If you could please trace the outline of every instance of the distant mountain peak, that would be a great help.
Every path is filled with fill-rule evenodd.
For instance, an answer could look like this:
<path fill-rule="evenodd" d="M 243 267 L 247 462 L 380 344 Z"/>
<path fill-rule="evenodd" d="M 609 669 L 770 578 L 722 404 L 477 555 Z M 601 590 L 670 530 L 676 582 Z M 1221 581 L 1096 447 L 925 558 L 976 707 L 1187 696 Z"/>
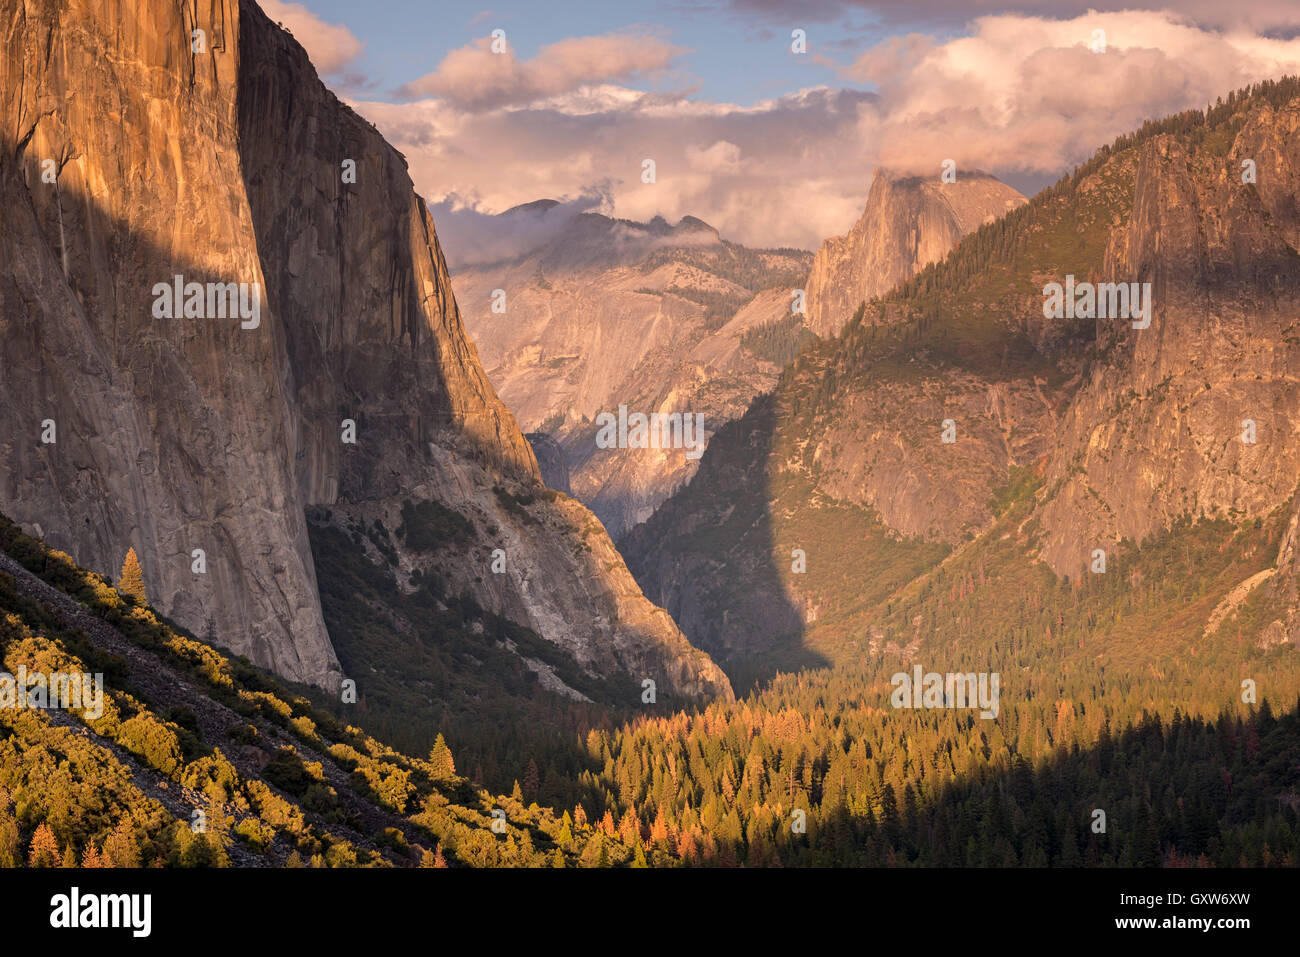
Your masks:
<path fill-rule="evenodd" d="M 937 171 L 925 176 L 880 166 L 875 172 L 862 216 L 846 235 L 826 240 L 817 254 L 807 283 L 809 327 L 820 335 L 836 335 L 862 302 L 887 292 L 927 264 L 941 259 L 964 235 L 1026 201 L 1020 193 L 989 174 L 978 170 L 958 171 L 955 183 L 942 183 Z"/>
<path fill-rule="evenodd" d="M 705 231 L 717 234 L 718 230 L 706 222 L 696 217 L 687 214 L 680 219 L 675 228 L 676 230 L 693 232 L 700 231 Z"/>
<path fill-rule="evenodd" d="M 559 201 L 552 199 L 539 199 L 531 202 L 517 205 L 504 211 L 500 216 L 504 217 L 524 212 L 535 212 L 544 213 L 555 207 L 561 205 Z"/>

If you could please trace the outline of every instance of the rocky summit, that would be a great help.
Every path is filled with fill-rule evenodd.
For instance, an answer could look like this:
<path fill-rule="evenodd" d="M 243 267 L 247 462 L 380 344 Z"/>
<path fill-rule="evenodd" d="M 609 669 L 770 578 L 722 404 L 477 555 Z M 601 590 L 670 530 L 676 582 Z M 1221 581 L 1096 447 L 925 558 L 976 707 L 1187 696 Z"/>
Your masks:
<path fill-rule="evenodd" d="M 885 294 L 923 267 L 942 259 L 962 237 L 1026 202 L 1020 193 L 987 173 L 950 171 L 951 183 L 938 176 L 908 175 L 882 167 L 875 172 L 863 213 L 848 234 L 826 240 L 816 254 L 807 283 L 807 311 L 809 328 L 821 337 L 837 334 L 863 302 Z"/>

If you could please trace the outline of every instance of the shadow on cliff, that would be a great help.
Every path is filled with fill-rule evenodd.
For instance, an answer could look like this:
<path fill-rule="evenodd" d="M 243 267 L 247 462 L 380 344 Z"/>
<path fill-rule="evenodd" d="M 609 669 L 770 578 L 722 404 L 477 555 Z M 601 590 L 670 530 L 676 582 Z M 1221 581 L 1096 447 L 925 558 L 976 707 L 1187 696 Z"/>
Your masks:
<path fill-rule="evenodd" d="M 458 401 L 439 371 L 462 356 L 444 357 L 438 331 L 424 327 L 410 254 L 425 242 L 419 217 L 403 215 L 385 226 L 382 241 L 391 262 L 408 266 L 377 278 L 373 286 L 389 296 L 367 313 L 340 296 L 326 312 L 296 296 L 292 213 L 270 206 L 276 193 L 247 180 L 248 219 L 235 219 L 205 246 L 184 247 L 85 190 L 72 169 L 53 184 L 42 181 L 42 158 L 8 132 L 0 135 L 0 200 L 7 208 L 0 243 L 0 311 L 4 364 L 14 375 L 0 377 L 0 446 L 8 449 L 0 479 L 0 507 L 20 522 L 40 525 L 43 537 L 84 566 L 115 580 L 128 547 L 139 550 L 146 581 L 159 597 L 159 611 L 266 667 L 286 674 L 285 651 L 255 624 L 271 615 L 250 598 L 250 569 L 266 569 L 263 542 L 277 533 L 264 528 L 256 542 L 238 533 L 260 514 L 284 526 L 283 543 L 303 558 L 307 573 L 296 576 L 279 555 L 270 574 L 281 593 L 305 595 L 318 589 L 303 511 L 318 498 L 363 500 L 406 491 L 393 462 L 436 466 L 430 443 L 454 444 L 458 453 L 500 472 L 521 471 L 500 446 L 457 425 Z M 184 317 L 180 302 L 172 319 L 154 317 L 155 283 L 171 283 L 178 273 L 189 283 L 263 283 L 259 328 L 241 330 L 241 318 Z M 176 536 L 203 543 L 210 575 L 191 580 L 188 544 L 180 564 L 171 550 Z M 346 271 L 365 267 L 340 250 L 334 272 L 340 287 L 347 285 Z M 342 452 L 340 425 L 354 418 L 360 442 Z M 58 422 L 57 447 L 38 441 L 46 418 Z M 121 494 L 114 483 L 130 481 L 134 494 Z M 337 234 L 350 214 L 338 206 Z M 270 439 L 257 446 L 248 438 L 259 431 Z M 442 256 L 434 242 L 429 249 L 439 268 Z"/>
<path fill-rule="evenodd" d="M 788 571 L 795 543 L 779 541 L 771 509 L 769 467 L 778 415 L 773 395 L 759 396 L 744 416 L 723 426 L 712 438 L 692 481 L 660 507 L 647 522 L 632 529 L 619 543 L 627 564 L 649 599 L 667 609 L 691 642 L 709 653 L 726 672 L 738 696 L 779 673 L 827 666 L 830 661 L 804 644 L 804 615 L 791 599 L 781 565 Z"/>

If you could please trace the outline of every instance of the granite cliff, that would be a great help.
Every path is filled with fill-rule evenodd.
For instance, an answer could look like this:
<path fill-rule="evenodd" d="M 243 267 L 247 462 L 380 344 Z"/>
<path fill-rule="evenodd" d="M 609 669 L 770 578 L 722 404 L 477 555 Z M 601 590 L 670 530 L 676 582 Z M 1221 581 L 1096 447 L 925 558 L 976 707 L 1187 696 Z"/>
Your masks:
<path fill-rule="evenodd" d="M 752 337 L 759 330 L 792 342 L 800 339 L 801 319 L 791 315 L 791 290 L 800 286 L 811 257 L 799 250 L 752 250 L 723 240 L 713 228 L 691 216 L 671 225 L 660 219 L 642 224 L 591 213 L 574 214 L 555 202 L 537 201 L 496 216 L 503 235 L 521 229 L 540 233 L 538 244 L 511 259 L 462 265 L 453 270 L 469 333 L 498 392 L 526 430 L 549 433 L 564 451 L 573 495 L 593 510 L 616 539 L 653 513 L 654 508 L 693 475 L 699 460 L 676 448 L 597 448 L 597 416 L 626 405 L 632 413 L 702 413 L 707 435 L 743 413 L 755 395 L 774 386 L 785 352 L 762 349 Z"/>
<path fill-rule="evenodd" d="M 943 183 L 936 177 L 909 176 L 884 168 L 876 170 L 862 215 L 847 235 L 826 240 L 815 256 L 807 284 L 808 325 L 819 336 L 835 336 L 852 317 L 860 303 L 885 294 L 926 265 L 941 260 L 961 238 L 1026 201 L 1019 191 L 980 171 L 959 174 L 953 183 Z"/>

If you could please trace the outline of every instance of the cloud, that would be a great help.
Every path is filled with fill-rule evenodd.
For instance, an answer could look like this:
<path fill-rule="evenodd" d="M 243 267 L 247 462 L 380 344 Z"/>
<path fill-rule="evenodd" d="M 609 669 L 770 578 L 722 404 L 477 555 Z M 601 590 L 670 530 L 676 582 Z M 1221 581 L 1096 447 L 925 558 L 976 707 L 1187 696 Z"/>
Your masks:
<path fill-rule="evenodd" d="M 652 36 L 623 33 L 612 34 L 569 38 L 541 48 L 531 60 L 518 60 L 508 42 L 486 37 L 448 53 L 436 70 L 398 89 L 398 96 L 406 100 L 433 95 L 470 111 L 524 105 L 548 98 L 567 94 L 585 87 L 662 72 L 685 50 Z"/>
<path fill-rule="evenodd" d="M 648 92 L 613 83 L 573 86 L 574 70 L 541 71 L 512 94 L 492 93 L 503 104 L 491 109 L 476 97 L 430 96 L 409 103 L 353 102 L 407 158 L 416 187 L 430 202 L 487 215 L 544 197 L 600 197 L 601 211 L 629 219 L 700 217 L 744 245 L 816 247 L 826 237 L 846 232 L 861 213 L 876 166 L 938 175 L 944 159 L 955 159 L 959 169 L 981 168 L 1026 185 L 1053 181 L 1104 144 L 1151 119 L 1199 106 L 1258 80 L 1300 71 L 1300 43 L 1241 30 L 1214 30 L 1166 13 L 1127 11 L 1058 19 L 1013 15 L 977 18 L 959 35 L 905 34 L 861 51 L 838 65 L 846 81 L 875 89 L 813 87 L 749 106 L 705 100 L 686 94 Z M 446 236 L 451 258 L 479 241 Z M 1098 28 L 1106 33 L 1106 53 L 1092 53 L 1087 46 Z M 644 159 L 655 160 L 656 182 L 641 182 Z"/>
<path fill-rule="evenodd" d="M 1166 13 L 1130 11 L 1057 20 L 1007 15 L 976 19 L 969 35 L 942 42 L 916 34 L 890 40 L 864 52 L 845 72 L 848 78 L 874 84 L 881 95 L 871 134 L 878 139 L 880 163 L 920 170 L 937 169 L 944 158 L 954 158 L 959 165 L 1033 172 L 1065 171 L 1105 143 L 1151 119 L 1206 104 L 1232 90 L 1266 78 L 1300 71 L 1300 41 L 1274 40 L 1243 32 L 1222 33 L 1183 22 Z M 1104 37 L 1105 53 L 1090 50 L 1093 39 Z"/>
<path fill-rule="evenodd" d="M 322 21 L 303 4 L 278 0 L 258 0 L 259 4 L 270 19 L 278 22 L 288 29 L 306 50 L 318 72 L 322 74 L 337 73 L 360 55 L 363 45 L 346 27 Z"/>

